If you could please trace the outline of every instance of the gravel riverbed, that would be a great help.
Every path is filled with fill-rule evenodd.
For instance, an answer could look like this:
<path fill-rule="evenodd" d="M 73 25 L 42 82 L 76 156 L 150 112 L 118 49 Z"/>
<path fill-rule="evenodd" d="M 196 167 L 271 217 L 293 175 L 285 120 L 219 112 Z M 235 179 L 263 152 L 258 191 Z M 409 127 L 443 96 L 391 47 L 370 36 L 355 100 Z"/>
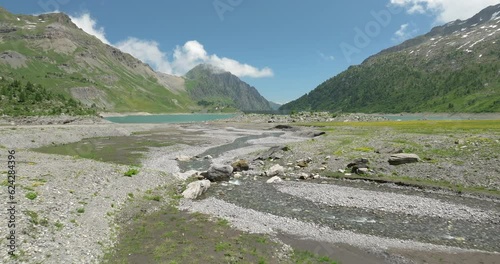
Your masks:
<path fill-rule="evenodd" d="M 294 152 L 294 157 L 285 157 L 279 163 L 288 163 L 311 154 L 314 160 L 323 159 L 324 154 L 319 155 L 309 150 L 315 148 L 309 140 L 291 131 L 268 130 L 272 125 L 247 126 L 222 122 L 212 124 L 168 125 L 143 124 L 139 125 L 123 125 L 78 121 L 82 124 L 56 125 L 0 125 L 0 150 L 6 154 L 7 149 L 15 149 L 18 174 L 16 182 L 17 220 L 16 231 L 19 256 L 16 260 L 8 256 L 6 250 L 0 251 L 0 261 L 6 263 L 99 263 L 106 249 L 113 246 L 118 231 L 114 216 L 126 206 L 130 194 L 137 195 L 160 186 L 167 185 L 190 176 L 194 171 L 184 171 L 175 159 L 182 155 L 193 157 L 213 152 L 215 157 L 209 162 L 228 164 L 239 158 L 255 157 L 255 153 L 276 145 L 290 144 L 294 146 L 304 146 Z M 411 263 L 411 259 L 399 258 L 400 252 L 394 253 L 393 249 L 429 252 L 446 252 L 455 254 L 486 254 L 484 250 L 473 249 L 362 233 L 347 229 L 337 229 L 331 226 L 244 206 L 236 200 L 222 199 L 212 194 L 203 199 L 194 201 L 182 200 L 180 207 L 191 212 L 201 212 L 229 219 L 232 226 L 252 232 L 272 234 L 289 234 L 322 243 L 342 243 L 392 256 L 388 259 L 395 263 Z M 498 220 L 499 206 L 487 210 L 481 207 L 398 193 L 379 192 L 353 187 L 328 184 L 316 184 L 304 182 L 286 182 L 273 186 L 268 186 L 270 191 L 295 198 L 316 206 L 333 206 L 337 208 L 376 210 L 391 214 L 407 214 L 417 217 L 432 217 L 482 223 Z M 170 146 L 150 148 L 144 155 L 139 174 L 132 177 L 123 177 L 129 166 L 68 156 L 38 153 L 29 149 L 45 146 L 78 142 L 84 138 L 126 136 L 150 131 L 161 131 L 167 140 L 168 135 L 183 136 L 186 140 Z M 334 167 L 347 161 L 343 158 L 338 160 L 332 159 L 327 166 Z M 500 259 L 496 250 L 489 250 L 488 259 Z M 250 137 L 239 147 L 235 147 L 234 142 L 241 137 Z M 0 226 L 0 233 L 7 234 L 8 230 L 6 224 Z M 1 192 L 0 199 L 8 201 L 7 192 Z M 36 198 L 30 200 L 27 193 L 36 193 Z M 0 170 L 2 178 L 7 179 L 6 170 Z M 3 163 L 7 164 L 6 155 L 1 155 Z M 498 221 L 490 225 L 498 228 Z M 229 188 L 245 188 L 242 185 Z M 2 243 L 8 242 L 4 237 Z"/>

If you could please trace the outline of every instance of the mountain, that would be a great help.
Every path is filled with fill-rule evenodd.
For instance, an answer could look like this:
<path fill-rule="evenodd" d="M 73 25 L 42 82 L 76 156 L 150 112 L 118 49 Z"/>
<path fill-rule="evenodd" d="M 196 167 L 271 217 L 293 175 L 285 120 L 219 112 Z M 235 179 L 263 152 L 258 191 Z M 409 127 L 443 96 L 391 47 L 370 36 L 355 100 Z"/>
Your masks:
<path fill-rule="evenodd" d="M 185 74 L 187 90 L 192 99 L 202 106 L 215 106 L 223 108 L 227 107 L 242 110 L 255 111 L 272 110 L 269 102 L 253 87 L 244 82 L 234 75 L 228 72 L 214 66 L 206 64 L 200 64 Z"/>
<path fill-rule="evenodd" d="M 281 107 L 282 110 L 320 110 L 354 112 L 385 112 L 389 113 L 406 112 L 500 112 L 500 4 L 485 9 L 473 17 L 465 21 L 458 20 L 432 29 L 428 34 L 406 41 L 397 46 L 385 50 L 365 60 L 361 65 L 351 66 L 345 71 L 326 81 L 309 93 Z"/>
<path fill-rule="evenodd" d="M 39 85 L 51 92 L 68 98 L 72 98 L 88 106 L 93 106 L 101 111 L 132 112 L 142 111 L 153 112 L 189 112 L 199 108 L 189 96 L 185 88 L 184 79 L 180 77 L 157 73 L 146 64 L 130 55 L 102 42 L 77 27 L 67 15 L 61 13 L 45 14 L 36 16 L 24 15 L 14 15 L 4 9 L 0 8 L 0 81 L 9 82 L 20 81 L 22 88 L 28 80 L 34 84 Z"/>

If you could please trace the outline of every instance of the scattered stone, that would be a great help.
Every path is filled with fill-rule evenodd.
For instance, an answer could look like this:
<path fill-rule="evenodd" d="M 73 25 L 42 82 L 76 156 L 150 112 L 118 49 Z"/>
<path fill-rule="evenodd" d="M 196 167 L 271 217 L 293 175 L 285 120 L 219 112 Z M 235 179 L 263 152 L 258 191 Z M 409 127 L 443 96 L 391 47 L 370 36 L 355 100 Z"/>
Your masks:
<path fill-rule="evenodd" d="M 281 165 L 277 164 L 276 164 L 270 168 L 270 169 L 265 172 L 266 176 L 271 177 L 280 175 L 284 175 L 285 169 Z"/>
<path fill-rule="evenodd" d="M 345 170 L 343 169 L 339 169 L 338 172 L 343 173 L 345 173 Z"/>
<path fill-rule="evenodd" d="M 363 158 L 360 158 L 356 159 L 352 162 L 347 165 L 347 168 L 351 168 L 351 173 L 358 173 L 359 169 L 364 168 L 368 169 L 370 167 L 368 166 L 369 160 L 364 158 Z"/>
<path fill-rule="evenodd" d="M 411 163 L 415 163 L 420 161 L 420 159 L 418 155 L 414 154 L 401 153 L 399 154 L 392 154 L 388 161 L 390 165 L 398 165 Z"/>
<path fill-rule="evenodd" d="M 313 175 L 312 178 L 315 179 L 319 179 L 320 177 L 320 175 L 316 174 L 317 175 Z"/>
<path fill-rule="evenodd" d="M 233 177 L 236 179 L 242 178 L 242 174 L 238 172 L 236 173 L 235 173 Z"/>
<path fill-rule="evenodd" d="M 233 167 L 228 165 L 212 165 L 206 173 L 205 179 L 206 178 L 213 182 L 224 181 L 228 181 L 232 175 L 233 169 Z"/>
<path fill-rule="evenodd" d="M 463 139 L 457 139 L 455 142 L 455 144 L 460 145 L 465 145 L 466 143 L 467 142 Z"/>
<path fill-rule="evenodd" d="M 284 181 L 280 178 L 281 177 L 276 176 L 273 177 L 266 181 L 266 183 L 279 183 Z"/>
<path fill-rule="evenodd" d="M 245 160 L 241 159 L 231 164 L 231 167 L 232 165 L 234 171 L 239 171 L 237 172 L 244 171 L 248 171 L 249 169 L 249 165 L 247 160 Z"/>
<path fill-rule="evenodd" d="M 195 199 L 197 198 L 207 190 L 210 186 L 210 181 L 208 180 L 199 180 L 201 181 L 190 182 L 192 183 L 188 184 L 186 189 L 182 194 L 184 198 L 189 199 Z"/>
<path fill-rule="evenodd" d="M 207 155 L 203 158 L 206 160 L 213 159 L 213 157 L 211 155 Z"/>

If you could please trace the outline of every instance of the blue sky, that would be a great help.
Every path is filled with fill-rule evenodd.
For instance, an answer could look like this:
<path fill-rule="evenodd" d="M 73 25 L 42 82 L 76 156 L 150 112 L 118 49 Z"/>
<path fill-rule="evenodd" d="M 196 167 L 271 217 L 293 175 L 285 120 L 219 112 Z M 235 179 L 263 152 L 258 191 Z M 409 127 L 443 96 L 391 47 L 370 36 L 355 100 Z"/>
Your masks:
<path fill-rule="evenodd" d="M 293 100 L 308 92 L 324 81 L 347 69 L 351 65 L 360 63 L 367 57 L 410 38 L 427 32 L 434 26 L 458 19 L 466 19 L 489 5 L 498 4 L 500 0 L 481 0 L 467 1 L 445 0 L 373 0 L 369 1 L 353 0 L 345 1 L 317 0 L 313 1 L 285 0 L 200 0 L 136 1 L 100 0 L 89 1 L 55 0 L 8 1 L 0 0 L 0 5 L 13 13 L 36 14 L 57 11 L 68 13 L 77 25 L 89 33 L 95 35 L 105 42 L 133 55 L 149 64 L 158 71 L 180 75 L 199 63 L 210 63 L 230 71 L 258 89 L 263 96 L 270 100 L 282 103 Z"/>

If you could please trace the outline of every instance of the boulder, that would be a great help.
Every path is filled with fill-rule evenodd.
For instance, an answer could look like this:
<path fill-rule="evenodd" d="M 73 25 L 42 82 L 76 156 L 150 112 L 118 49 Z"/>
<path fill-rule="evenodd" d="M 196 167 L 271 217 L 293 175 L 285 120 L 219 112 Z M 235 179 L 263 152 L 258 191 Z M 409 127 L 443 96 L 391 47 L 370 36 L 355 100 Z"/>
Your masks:
<path fill-rule="evenodd" d="M 191 157 L 184 155 L 180 155 L 176 157 L 175 160 L 180 161 L 185 161 L 183 162 L 191 160 Z"/>
<path fill-rule="evenodd" d="M 232 175 L 233 169 L 233 167 L 229 165 L 212 165 L 206 173 L 205 178 L 213 182 L 226 181 L 228 181 Z"/>
<path fill-rule="evenodd" d="M 207 190 L 210 186 L 210 181 L 208 180 L 203 180 L 199 181 L 195 181 L 188 184 L 186 189 L 182 194 L 184 198 L 189 199 L 195 199 L 197 198 Z"/>
<path fill-rule="evenodd" d="M 269 177 L 277 176 L 281 175 L 284 175 L 285 169 L 281 165 L 277 164 L 275 164 L 268 170 L 264 173 Z"/>
<path fill-rule="evenodd" d="M 248 161 L 242 159 L 232 163 L 231 166 L 233 167 L 233 171 L 241 172 L 242 171 L 247 171 L 249 170 L 249 166 Z"/>
<path fill-rule="evenodd" d="M 415 154 L 402 153 L 398 154 L 392 154 L 388 161 L 390 165 L 398 165 L 410 163 L 415 163 L 420 161 L 420 160 L 419 156 Z"/>
<path fill-rule="evenodd" d="M 280 177 L 276 176 L 273 177 L 266 181 L 266 183 L 278 183 L 283 181 Z"/>

